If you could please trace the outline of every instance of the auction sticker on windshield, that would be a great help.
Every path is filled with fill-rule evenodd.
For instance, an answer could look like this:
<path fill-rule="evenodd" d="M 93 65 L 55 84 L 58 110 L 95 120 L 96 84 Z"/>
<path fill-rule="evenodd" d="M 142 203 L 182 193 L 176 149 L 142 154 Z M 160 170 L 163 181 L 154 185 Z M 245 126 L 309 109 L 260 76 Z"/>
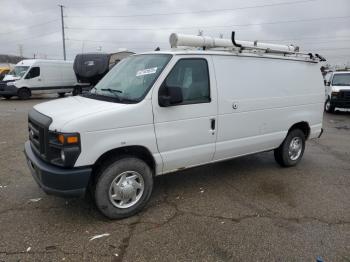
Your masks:
<path fill-rule="evenodd" d="M 145 75 L 152 74 L 156 73 L 157 69 L 157 67 L 152 67 L 154 68 L 150 68 L 142 70 L 137 71 L 136 76 L 140 76 Z"/>

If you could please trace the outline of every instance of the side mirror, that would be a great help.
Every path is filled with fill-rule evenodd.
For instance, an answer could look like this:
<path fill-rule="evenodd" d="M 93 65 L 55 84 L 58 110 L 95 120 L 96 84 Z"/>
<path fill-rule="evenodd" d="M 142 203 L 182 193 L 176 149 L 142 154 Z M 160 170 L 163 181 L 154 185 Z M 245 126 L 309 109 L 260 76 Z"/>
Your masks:
<path fill-rule="evenodd" d="M 326 86 L 330 86 L 330 82 L 329 81 L 325 81 L 325 84 Z"/>
<path fill-rule="evenodd" d="M 182 91 L 180 87 L 174 86 L 164 86 L 160 91 L 159 93 L 158 100 L 160 106 L 163 107 L 167 107 L 173 105 L 182 103 L 183 101 Z"/>

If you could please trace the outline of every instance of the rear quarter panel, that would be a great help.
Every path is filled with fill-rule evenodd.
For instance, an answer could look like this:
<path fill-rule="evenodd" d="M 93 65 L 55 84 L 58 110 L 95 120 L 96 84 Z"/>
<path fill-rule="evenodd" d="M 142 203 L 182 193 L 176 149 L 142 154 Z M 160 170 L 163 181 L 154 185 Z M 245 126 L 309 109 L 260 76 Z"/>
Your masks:
<path fill-rule="evenodd" d="M 322 125 L 324 94 L 324 88 L 321 74 L 318 64 L 296 61 L 250 57 L 214 56 L 213 58 L 219 95 L 218 118 L 218 131 L 216 160 L 233 156 L 246 154 L 275 148 L 279 146 L 285 137 L 290 127 L 297 122 L 305 121 L 311 126 L 311 137 L 315 137 L 320 132 Z M 232 105 L 238 106 L 235 110 Z"/>

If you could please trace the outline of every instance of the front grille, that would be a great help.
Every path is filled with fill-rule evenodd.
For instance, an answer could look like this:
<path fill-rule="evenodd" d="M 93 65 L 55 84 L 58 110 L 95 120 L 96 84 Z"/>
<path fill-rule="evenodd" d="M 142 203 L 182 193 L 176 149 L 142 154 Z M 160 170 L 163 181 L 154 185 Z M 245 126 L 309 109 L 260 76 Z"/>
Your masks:
<path fill-rule="evenodd" d="M 350 90 L 340 90 L 339 95 L 338 97 L 344 99 L 349 99 L 350 101 Z"/>
<path fill-rule="evenodd" d="M 44 128 L 39 126 L 39 125 L 29 118 L 28 123 L 29 139 L 31 143 L 33 148 L 39 156 L 40 155 L 45 155 L 45 141 L 43 141 L 44 135 Z"/>
<path fill-rule="evenodd" d="M 33 109 L 29 112 L 28 119 L 28 123 L 29 139 L 31 143 L 31 146 L 36 155 L 43 159 L 48 161 L 48 150 L 49 134 L 48 128 L 52 121 L 51 118 L 48 117 L 40 113 Z"/>
<path fill-rule="evenodd" d="M 0 81 L 0 91 L 4 91 L 5 87 L 6 87 L 7 83 L 3 81 Z"/>

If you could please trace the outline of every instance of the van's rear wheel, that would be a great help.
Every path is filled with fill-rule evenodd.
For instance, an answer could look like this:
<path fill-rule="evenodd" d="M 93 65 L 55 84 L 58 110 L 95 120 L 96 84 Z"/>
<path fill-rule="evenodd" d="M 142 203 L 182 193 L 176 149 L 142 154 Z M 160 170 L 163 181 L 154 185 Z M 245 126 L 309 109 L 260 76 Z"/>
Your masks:
<path fill-rule="evenodd" d="M 57 94 L 59 95 L 58 96 L 61 98 L 63 98 L 65 96 L 65 92 L 61 92 Z"/>
<path fill-rule="evenodd" d="M 94 194 L 97 207 L 104 215 L 111 219 L 118 219 L 131 216 L 141 211 L 148 201 L 151 195 L 153 188 L 153 178 L 151 169 L 145 162 L 137 158 L 131 157 L 124 157 L 124 158 L 108 161 L 102 165 L 105 167 L 97 173 L 98 179 L 95 188 Z"/>
<path fill-rule="evenodd" d="M 29 99 L 31 96 L 31 92 L 28 88 L 22 87 L 24 88 L 20 88 L 17 92 L 18 97 L 23 100 Z"/>
<path fill-rule="evenodd" d="M 305 134 L 299 129 L 295 129 L 291 131 L 290 131 L 285 139 L 279 148 L 275 149 L 274 152 L 275 159 L 277 163 L 284 167 L 287 167 L 294 166 L 299 163 L 303 155 L 305 148 Z"/>
<path fill-rule="evenodd" d="M 325 105 L 324 108 L 327 113 L 334 113 L 335 109 L 335 108 L 336 107 L 331 104 L 331 100 L 328 98 L 326 102 L 325 101 Z"/>

